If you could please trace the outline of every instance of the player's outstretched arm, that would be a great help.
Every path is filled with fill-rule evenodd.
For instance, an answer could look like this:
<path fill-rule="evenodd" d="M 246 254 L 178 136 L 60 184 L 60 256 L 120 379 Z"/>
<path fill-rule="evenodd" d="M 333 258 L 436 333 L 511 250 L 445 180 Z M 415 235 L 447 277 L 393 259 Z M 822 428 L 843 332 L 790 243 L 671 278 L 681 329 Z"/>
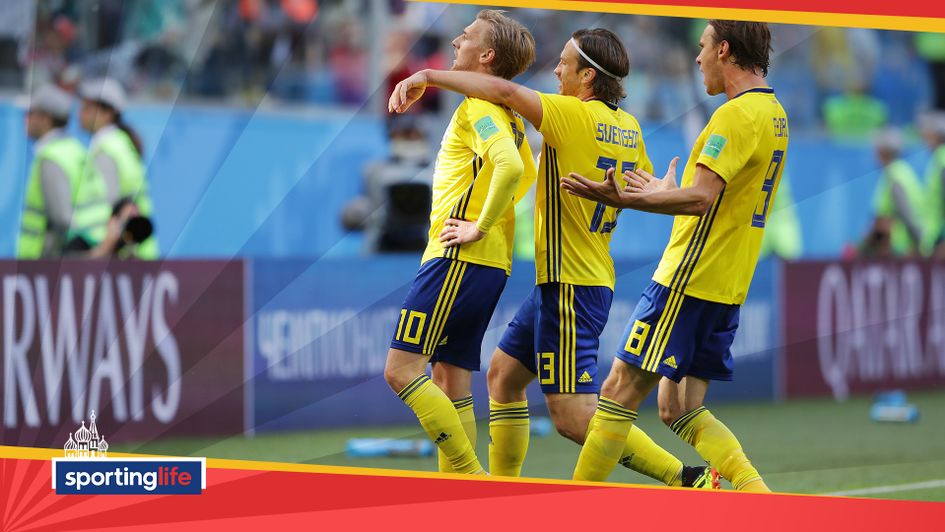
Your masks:
<path fill-rule="evenodd" d="M 622 184 L 616 177 L 615 168 L 611 167 L 605 172 L 605 180 L 601 182 L 591 180 L 576 172 L 572 172 L 566 177 L 562 177 L 560 181 L 561 188 L 572 194 L 617 208 L 635 208 L 631 206 L 642 192 L 650 193 L 671 188 L 676 188 L 675 173 L 679 158 L 675 157 L 671 161 L 666 174 L 663 179 L 657 179 L 649 174 L 644 172 L 647 177 L 639 177 L 641 183 L 635 189 L 630 177 L 624 174 L 623 179 L 627 184 Z"/>
<path fill-rule="evenodd" d="M 397 84 L 389 100 L 389 112 L 403 113 L 422 96 L 426 87 L 431 85 L 476 98 L 507 106 L 517 112 L 537 128 L 541 126 L 542 114 L 542 106 L 537 92 L 511 81 L 495 76 L 475 72 L 455 71 L 421 70 Z"/>
<path fill-rule="evenodd" d="M 678 157 L 672 160 L 664 178 L 660 179 L 644 171 L 626 172 L 622 177 L 626 184 L 620 184 L 615 177 L 613 169 L 609 170 L 604 182 L 597 182 L 573 172 L 567 177 L 561 178 L 561 187 L 572 194 L 603 203 L 616 208 L 628 208 L 648 212 L 673 215 L 690 215 L 701 216 L 707 212 L 726 183 L 719 175 L 703 165 L 697 165 L 692 186 L 683 188 L 677 188 L 675 175 Z"/>
<path fill-rule="evenodd" d="M 591 180 L 576 172 L 571 172 L 568 177 L 562 177 L 560 184 L 561 188 L 572 194 L 613 207 L 622 208 L 633 202 L 633 198 L 627 187 L 620 185 L 615 177 L 615 168 L 611 167 L 605 172 L 605 180 L 601 182 Z"/>
<path fill-rule="evenodd" d="M 678 188 L 675 181 L 675 165 L 677 158 L 671 164 L 666 176 L 661 180 L 643 171 L 632 171 L 624 173 L 624 179 L 631 194 L 633 204 L 630 208 L 647 212 L 674 215 L 686 215 L 701 216 L 707 213 L 725 185 L 725 181 L 716 173 L 702 164 L 697 165 L 694 173 L 692 185 L 684 188 Z"/>

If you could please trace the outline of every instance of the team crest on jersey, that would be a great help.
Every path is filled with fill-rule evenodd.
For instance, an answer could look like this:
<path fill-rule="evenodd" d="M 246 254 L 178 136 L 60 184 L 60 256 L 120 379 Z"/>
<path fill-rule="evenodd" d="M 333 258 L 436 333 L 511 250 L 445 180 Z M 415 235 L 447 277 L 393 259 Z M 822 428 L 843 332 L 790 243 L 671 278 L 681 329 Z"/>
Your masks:
<path fill-rule="evenodd" d="M 474 127 L 481 139 L 485 141 L 495 134 L 499 131 L 498 127 L 490 116 L 485 116 L 477 121 L 474 125 Z"/>
<path fill-rule="evenodd" d="M 702 153 L 711 157 L 717 159 L 727 142 L 726 138 L 717 134 L 713 134 L 708 139 L 703 149 Z"/>

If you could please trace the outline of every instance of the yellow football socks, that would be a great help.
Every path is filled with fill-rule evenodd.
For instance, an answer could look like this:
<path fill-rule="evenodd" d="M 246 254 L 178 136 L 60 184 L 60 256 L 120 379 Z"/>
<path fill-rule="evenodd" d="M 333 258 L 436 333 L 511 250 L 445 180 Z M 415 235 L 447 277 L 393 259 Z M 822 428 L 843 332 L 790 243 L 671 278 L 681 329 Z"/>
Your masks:
<path fill-rule="evenodd" d="M 519 477 L 529 443 L 529 419 L 527 401 L 508 403 L 498 403 L 490 398 L 490 414 L 489 433 L 490 437 L 489 452 L 489 468 L 492 475 L 508 476 Z"/>
<path fill-rule="evenodd" d="M 634 471 L 660 481 L 669 486 L 682 486 L 682 471 L 683 465 L 680 460 L 658 445 L 641 429 L 633 424 L 626 440 L 624 450 L 619 462 L 623 466 Z"/>
<path fill-rule="evenodd" d="M 484 471 L 466 434 L 458 414 L 452 403 L 442 390 L 431 382 L 428 376 L 421 374 L 397 394 L 415 413 L 426 433 L 445 454 L 454 472 L 469 474 L 483 474 Z"/>
<path fill-rule="evenodd" d="M 583 446 L 573 476 L 574 480 L 605 481 L 621 457 L 627 444 L 627 439 L 633 423 L 637 417 L 637 413 L 623 407 L 619 404 L 601 395 L 595 414 L 590 421 L 589 433 Z"/>
<path fill-rule="evenodd" d="M 473 449 L 475 450 L 477 439 L 477 431 L 476 420 L 473 405 L 473 400 L 472 395 L 469 395 L 461 399 L 452 401 L 453 406 L 457 413 L 462 424 L 465 433 Z M 442 449 L 438 449 L 438 468 L 440 472 L 445 472 L 450 473 L 454 471 L 447 456 Z"/>
<path fill-rule="evenodd" d="M 698 453 L 726 479 L 730 481 L 736 490 L 755 492 L 770 492 L 758 472 L 753 466 L 743 451 L 740 443 L 730 430 L 704 407 L 700 407 L 682 416 L 671 424 L 671 428 L 679 437 L 693 446 Z"/>

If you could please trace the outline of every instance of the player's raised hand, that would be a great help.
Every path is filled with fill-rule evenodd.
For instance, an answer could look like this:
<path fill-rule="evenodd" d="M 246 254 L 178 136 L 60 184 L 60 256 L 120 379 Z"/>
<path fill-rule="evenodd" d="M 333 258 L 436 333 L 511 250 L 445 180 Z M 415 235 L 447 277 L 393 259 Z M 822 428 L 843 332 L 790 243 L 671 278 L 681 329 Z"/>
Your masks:
<path fill-rule="evenodd" d="M 395 87 L 390 97 L 388 109 L 390 113 L 403 113 L 414 103 L 422 97 L 428 84 L 427 75 L 425 71 L 419 71 L 398 83 Z"/>
<path fill-rule="evenodd" d="M 649 193 L 679 188 L 676 181 L 676 167 L 680 157 L 674 157 L 669 164 L 667 171 L 662 179 L 657 178 L 651 174 L 643 170 L 628 171 L 624 172 L 623 179 L 627 183 L 626 190 L 633 193 Z"/>
<path fill-rule="evenodd" d="M 455 246 L 480 240 L 487 235 L 479 230 L 477 224 L 472 221 L 467 221 L 454 218 L 448 218 L 445 222 L 440 234 L 440 243 L 446 248 Z"/>
<path fill-rule="evenodd" d="M 568 177 L 561 177 L 560 186 L 570 194 L 578 196 L 610 206 L 620 208 L 629 207 L 632 202 L 632 198 L 616 180 L 614 168 L 609 168 L 606 173 L 604 181 L 600 182 L 591 180 L 575 172 L 571 172 Z"/>

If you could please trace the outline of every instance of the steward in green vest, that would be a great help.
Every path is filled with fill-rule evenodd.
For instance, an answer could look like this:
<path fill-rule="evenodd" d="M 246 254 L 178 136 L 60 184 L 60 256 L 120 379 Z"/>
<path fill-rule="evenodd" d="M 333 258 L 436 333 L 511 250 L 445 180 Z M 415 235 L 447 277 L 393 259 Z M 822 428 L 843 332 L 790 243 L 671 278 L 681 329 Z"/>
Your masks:
<path fill-rule="evenodd" d="M 65 134 L 63 129 L 67 124 L 71 106 L 71 97 L 66 93 L 50 84 L 35 91 L 27 116 L 27 135 L 36 141 L 34 148 L 35 153 L 27 183 L 16 257 L 22 259 L 57 258 L 61 256 L 67 241 L 74 237 L 82 237 L 93 247 L 104 238 L 111 210 L 105 198 L 104 185 L 94 176 L 90 176 L 84 171 L 87 157 L 84 147 L 75 139 Z"/>
<path fill-rule="evenodd" d="M 923 139 L 932 152 L 931 157 L 926 168 L 925 181 L 927 204 L 927 212 L 926 219 L 927 233 L 924 239 L 924 250 L 939 258 L 945 258 L 945 112 L 935 112 L 923 116 L 920 120 L 920 128 Z"/>
<path fill-rule="evenodd" d="M 86 82 L 80 85 L 79 92 L 83 102 L 80 111 L 80 121 L 83 128 L 92 134 L 89 152 L 90 169 L 99 175 L 104 182 L 109 202 L 114 205 L 123 198 L 130 198 L 137 206 L 142 216 L 153 219 L 153 206 L 142 160 L 143 150 L 139 136 L 123 120 L 121 114 L 125 105 L 125 94 L 120 84 L 112 79 L 106 78 Z M 125 252 L 140 259 L 151 260 L 157 259 L 159 255 L 157 238 L 152 236 Z"/>
<path fill-rule="evenodd" d="M 882 171 L 874 196 L 874 225 L 872 237 L 876 254 L 903 256 L 914 255 L 921 251 L 924 235 L 924 190 L 917 175 L 910 165 L 900 157 L 903 142 L 897 132 L 885 131 L 878 136 L 876 144 L 876 152 Z"/>

